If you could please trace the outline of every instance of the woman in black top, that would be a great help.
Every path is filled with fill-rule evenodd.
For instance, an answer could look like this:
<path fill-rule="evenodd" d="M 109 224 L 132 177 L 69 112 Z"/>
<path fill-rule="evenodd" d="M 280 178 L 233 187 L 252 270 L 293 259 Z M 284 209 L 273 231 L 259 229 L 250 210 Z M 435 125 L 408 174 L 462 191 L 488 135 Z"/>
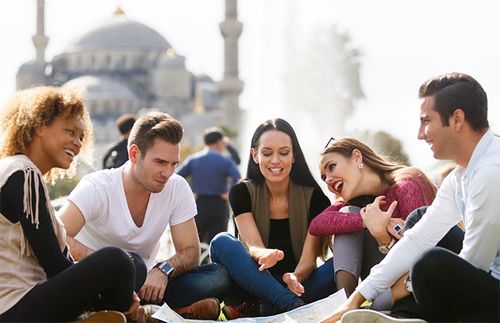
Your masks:
<path fill-rule="evenodd" d="M 211 260 L 220 263 L 226 267 L 235 283 L 245 292 L 247 299 L 257 299 L 261 302 L 248 301 L 239 306 L 226 306 L 222 311 L 231 318 L 286 311 L 327 296 L 336 290 L 331 259 L 317 269 L 316 262 L 318 256 L 325 256 L 328 243 L 307 233 L 307 227 L 312 218 L 330 205 L 328 198 L 324 195 L 308 168 L 293 128 L 284 120 L 279 118 L 264 122 L 256 129 L 251 142 L 251 151 L 247 171 L 247 179 L 232 187 L 229 196 L 239 234 L 239 240 L 227 233 L 221 233 L 211 241 Z"/>
<path fill-rule="evenodd" d="M 55 215 L 44 179 L 54 179 L 69 168 L 74 170 L 76 155 L 92 146 L 92 129 L 88 113 L 81 99 L 74 94 L 50 87 L 39 87 L 19 92 L 11 103 L 2 109 L 0 119 L 2 125 L 0 149 L 0 242 L 0 321 L 13 322 L 71 321 L 87 310 L 111 309 L 125 312 L 138 319 L 140 314 L 139 301 L 133 290 L 135 270 L 127 254 L 116 248 L 103 248 L 77 264 L 72 263 L 65 241 L 66 237 L 64 227 Z"/>

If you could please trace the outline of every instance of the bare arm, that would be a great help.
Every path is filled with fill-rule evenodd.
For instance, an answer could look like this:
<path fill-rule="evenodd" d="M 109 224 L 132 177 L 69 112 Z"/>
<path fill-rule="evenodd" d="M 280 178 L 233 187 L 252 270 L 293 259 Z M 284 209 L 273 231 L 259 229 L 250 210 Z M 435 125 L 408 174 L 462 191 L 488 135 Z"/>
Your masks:
<path fill-rule="evenodd" d="M 197 229 L 193 218 L 187 221 L 171 227 L 172 240 L 176 251 L 176 254 L 168 260 L 174 269 L 172 276 L 178 276 L 188 271 L 198 264 L 200 251 Z M 157 303 L 161 303 L 164 293 L 170 279 L 158 268 L 152 268 L 149 272 L 144 283 L 138 294 L 142 301 Z"/>
<path fill-rule="evenodd" d="M 313 236 L 309 233 L 307 233 L 301 256 L 297 265 L 293 273 L 285 273 L 283 276 L 283 280 L 287 285 L 290 290 L 298 296 L 300 296 L 305 292 L 304 288 L 300 282 L 305 281 L 316 267 L 316 259 L 319 254 L 319 251 L 321 247 L 321 238 Z"/>
<path fill-rule="evenodd" d="M 246 245 L 251 256 L 260 266 L 259 270 L 263 270 L 271 267 L 284 258 L 284 252 L 278 249 L 269 249 L 265 247 L 261 236 L 251 212 L 247 212 L 239 215 L 235 218 L 236 224 L 239 232 L 240 238 L 244 245 Z"/>
<path fill-rule="evenodd" d="M 197 229 L 193 218 L 189 220 L 171 227 L 172 240 L 176 251 L 175 255 L 168 260 L 174 268 L 173 277 L 177 276 L 188 271 L 199 264 L 200 247 Z"/>
<path fill-rule="evenodd" d="M 307 279 L 314 269 L 316 269 L 316 260 L 319 255 L 319 251 L 321 247 L 321 238 L 313 236 L 308 232 L 305 241 L 300 259 L 295 269 L 294 273 L 301 282 Z"/>
<path fill-rule="evenodd" d="M 70 252 L 74 259 L 78 261 L 84 258 L 94 252 L 94 250 L 88 247 L 73 238 L 80 232 L 85 223 L 85 220 L 83 215 L 77 206 L 73 202 L 69 201 L 61 208 L 58 215 L 65 227 L 67 235 L 68 244 L 70 247 Z"/>

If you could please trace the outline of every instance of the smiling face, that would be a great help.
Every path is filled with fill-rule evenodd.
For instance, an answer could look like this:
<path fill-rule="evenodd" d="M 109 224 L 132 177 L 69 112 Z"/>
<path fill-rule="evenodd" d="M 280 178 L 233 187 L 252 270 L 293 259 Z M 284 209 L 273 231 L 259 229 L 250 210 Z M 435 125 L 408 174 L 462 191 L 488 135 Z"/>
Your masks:
<path fill-rule="evenodd" d="M 33 158 L 40 170 L 44 173 L 55 167 L 64 169 L 68 169 L 76 156 L 80 151 L 84 134 L 84 126 L 81 118 L 77 117 L 71 117 L 67 118 L 57 117 L 47 126 L 43 126 L 36 130 L 37 134 L 40 139 L 40 150 L 36 152 Z"/>
<path fill-rule="evenodd" d="M 327 184 L 329 190 L 336 195 L 342 197 L 344 201 L 347 201 L 358 196 L 358 192 L 363 175 L 357 165 L 361 162 L 359 152 L 355 153 L 351 158 L 347 158 L 343 155 L 335 152 L 331 152 L 321 155 L 320 160 L 320 172 L 322 180 Z"/>
<path fill-rule="evenodd" d="M 453 151 L 455 151 L 455 144 L 457 140 L 455 139 L 452 127 L 443 125 L 442 121 L 439 114 L 435 109 L 435 96 L 423 97 L 421 105 L 420 124 L 418 135 L 418 139 L 427 141 L 433 153 L 435 159 L 453 159 Z"/>
<path fill-rule="evenodd" d="M 259 140 L 259 144 L 256 148 L 252 148 L 252 157 L 255 163 L 259 164 L 259 168 L 266 181 L 271 182 L 281 182 L 288 179 L 291 171 L 294 160 L 292 141 L 289 135 L 283 132 L 276 130 L 269 130 L 262 134 Z"/>
<path fill-rule="evenodd" d="M 172 144 L 162 139 L 157 138 L 146 152 L 143 155 L 135 144 L 131 145 L 130 150 L 130 160 L 134 166 L 135 180 L 147 191 L 154 193 L 161 192 L 168 180 L 175 171 L 175 169 L 179 162 L 180 156 L 180 144 Z"/>

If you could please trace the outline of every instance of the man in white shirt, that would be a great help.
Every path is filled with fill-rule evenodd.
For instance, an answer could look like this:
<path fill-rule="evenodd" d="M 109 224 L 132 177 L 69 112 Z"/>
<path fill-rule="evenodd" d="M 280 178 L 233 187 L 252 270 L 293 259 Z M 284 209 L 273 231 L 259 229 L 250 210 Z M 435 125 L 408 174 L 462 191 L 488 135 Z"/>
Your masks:
<path fill-rule="evenodd" d="M 428 143 L 436 159 L 453 160 L 458 166 L 443 182 L 434 201 L 423 217 L 394 247 L 380 264 L 374 267 L 369 275 L 349 298 L 326 322 L 334 322 L 340 319 L 344 313 L 357 308 L 367 299 L 372 299 L 384 290 L 392 286 L 393 300 L 402 299 L 412 291 L 424 318 L 430 321 L 480 321 L 499 322 L 500 260 L 500 200 L 498 196 L 497 186 L 500 181 L 500 139 L 495 137 L 489 129 L 487 117 L 487 96 L 480 84 L 467 74 L 451 73 L 430 79 L 420 87 L 419 96 L 422 100 L 418 138 Z M 462 220 L 465 225 L 465 234 L 462 251 L 458 255 L 434 245 L 455 225 Z M 341 321 L 367 320 L 369 316 L 377 316 L 377 312 L 355 311 L 345 315 Z M 382 216 L 376 201 L 361 212 L 364 217 Z M 407 279 L 409 270 L 411 279 Z"/>
<path fill-rule="evenodd" d="M 230 278 L 225 268 L 215 263 L 196 267 L 199 263 L 199 240 L 194 218 L 197 212 L 193 194 L 187 182 L 174 172 L 180 157 L 180 143 L 183 133 L 182 127 L 178 121 L 164 113 L 155 112 L 147 114 L 135 122 L 130 134 L 128 144 L 129 161 L 119 168 L 94 172 L 84 177 L 70 195 L 59 215 L 64 224 L 68 235 L 73 256 L 78 260 L 100 248 L 107 246 L 115 246 L 129 252 L 136 265 L 136 290 L 142 302 L 155 303 L 166 303 L 186 318 L 217 319 L 219 312 L 219 300 L 222 300 L 230 286 Z M 176 254 L 167 260 L 156 262 L 161 237 L 169 225 Z"/>

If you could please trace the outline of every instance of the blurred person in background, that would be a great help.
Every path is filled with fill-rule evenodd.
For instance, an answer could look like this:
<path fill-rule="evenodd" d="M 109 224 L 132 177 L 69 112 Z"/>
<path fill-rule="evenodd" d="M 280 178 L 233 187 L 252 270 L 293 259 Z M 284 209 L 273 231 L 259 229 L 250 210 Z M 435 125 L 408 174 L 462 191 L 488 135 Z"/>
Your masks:
<path fill-rule="evenodd" d="M 135 116 L 128 113 L 123 114 L 116 120 L 116 124 L 121 135 L 122 136 L 122 140 L 109 149 L 105 155 L 103 159 L 103 169 L 117 168 L 124 164 L 129 158 L 127 146 L 128 142 L 128 138 L 131 130 L 136 120 Z"/>
<path fill-rule="evenodd" d="M 240 173 L 234 160 L 223 155 L 228 147 L 228 140 L 220 128 L 210 128 L 205 131 L 204 138 L 205 148 L 201 151 L 190 156 L 181 164 L 176 173 L 186 178 L 191 178 L 191 187 L 196 196 L 197 214 L 195 218 L 200 241 L 209 244 L 210 242 L 217 233 L 227 231 L 229 216 L 228 193 L 229 187 L 235 184 L 241 177 Z"/>

